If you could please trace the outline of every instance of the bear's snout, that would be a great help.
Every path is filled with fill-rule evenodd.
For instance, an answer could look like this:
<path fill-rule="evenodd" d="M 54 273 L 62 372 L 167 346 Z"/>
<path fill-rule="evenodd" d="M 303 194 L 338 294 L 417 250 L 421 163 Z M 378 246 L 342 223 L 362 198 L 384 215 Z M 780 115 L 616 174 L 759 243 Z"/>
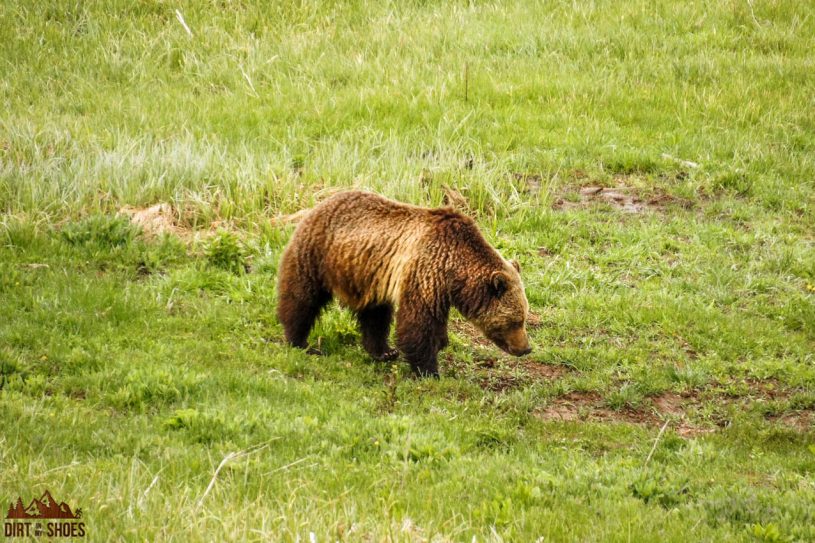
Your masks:
<path fill-rule="evenodd" d="M 498 333 L 488 333 L 487 336 L 500 348 L 509 354 L 516 356 L 523 356 L 528 354 L 532 351 L 526 331 L 523 327 L 519 327 L 508 332 Z"/>
<path fill-rule="evenodd" d="M 522 356 L 530 353 L 531 349 L 528 336 L 524 327 L 519 327 L 506 334 L 505 338 L 507 345 L 507 351 L 514 356 Z"/>
<path fill-rule="evenodd" d="M 522 345 L 518 346 L 513 346 L 512 344 L 508 344 L 506 349 L 508 353 L 518 357 L 523 356 L 531 353 L 532 349 L 527 340 Z"/>
<path fill-rule="evenodd" d="M 528 335 L 524 327 L 520 327 L 508 333 L 506 338 L 510 354 L 517 356 L 523 356 L 528 354 L 532 351 L 529 341 Z"/>
<path fill-rule="evenodd" d="M 512 352 L 513 355 L 518 356 L 523 356 L 528 354 L 532 351 L 531 347 L 527 345 L 528 346 L 524 349 L 514 352 Z"/>

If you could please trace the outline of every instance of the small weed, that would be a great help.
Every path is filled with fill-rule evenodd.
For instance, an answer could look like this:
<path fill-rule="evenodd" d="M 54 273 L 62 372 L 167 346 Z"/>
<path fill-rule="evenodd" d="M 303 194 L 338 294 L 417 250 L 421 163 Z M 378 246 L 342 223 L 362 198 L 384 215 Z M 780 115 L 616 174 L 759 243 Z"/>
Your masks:
<path fill-rule="evenodd" d="M 163 427 L 168 430 L 175 431 L 184 431 L 190 441 L 195 443 L 210 444 L 232 438 L 234 433 L 228 428 L 226 423 L 221 416 L 203 415 L 196 410 L 187 408 L 176 410 L 173 415 L 163 421 Z"/>
<path fill-rule="evenodd" d="M 755 540 L 767 543 L 784 543 L 792 540 L 792 538 L 783 535 L 778 525 L 771 522 L 765 525 L 756 523 L 749 526 L 747 529 L 748 534 L 754 538 Z"/>
<path fill-rule="evenodd" d="M 690 364 L 682 366 L 672 365 L 667 368 L 667 377 L 673 382 L 683 385 L 689 389 L 699 388 L 705 386 L 710 380 L 709 370 L 699 365 Z"/>
<path fill-rule="evenodd" d="M 197 376 L 181 372 L 170 372 L 164 369 L 150 368 L 138 368 L 127 373 L 115 391 L 111 396 L 110 401 L 115 407 L 140 411 L 152 409 L 170 404 L 183 398 L 190 392 L 199 380 Z"/>
<path fill-rule="evenodd" d="M 206 259 L 209 264 L 220 269 L 236 274 L 243 274 L 248 270 L 247 257 L 247 252 L 244 246 L 237 236 L 233 233 L 228 231 L 222 230 L 215 235 L 207 244 L 205 248 Z"/>
<path fill-rule="evenodd" d="M 514 519 L 517 513 L 511 497 L 500 496 L 480 504 L 474 511 L 475 516 L 487 524 L 498 526 L 505 526 L 511 523 Z"/>
<path fill-rule="evenodd" d="M 608 393 L 605 399 L 605 403 L 612 409 L 619 410 L 626 408 L 633 409 L 640 407 L 644 399 L 644 395 L 637 385 L 629 383 L 625 383 L 618 388 Z"/>
<path fill-rule="evenodd" d="M 177 238 L 170 235 L 166 235 L 161 237 L 160 241 L 155 244 L 146 245 L 141 251 L 137 261 L 137 271 L 141 274 L 147 275 L 163 271 L 169 267 L 182 263 L 187 257 L 186 246 Z"/>
<path fill-rule="evenodd" d="M 647 503 L 655 503 L 666 509 L 670 509 L 686 502 L 690 498 L 688 480 L 680 478 L 670 477 L 663 474 L 656 475 L 649 473 L 645 473 L 632 483 L 630 488 L 633 495 Z"/>
<path fill-rule="evenodd" d="M 390 371 L 386 374 L 385 381 L 385 397 L 383 403 L 383 410 L 387 413 L 392 413 L 396 407 L 399 401 L 398 396 L 399 372 L 399 366 L 395 364 L 390 365 Z"/>
<path fill-rule="evenodd" d="M 728 172 L 715 177 L 712 183 L 713 190 L 731 191 L 740 196 L 749 196 L 752 191 L 753 183 L 746 172 Z"/>
<path fill-rule="evenodd" d="M 22 370 L 18 362 L 2 352 L 0 352 L 0 391 L 2 391 L 3 387 L 12 380 L 20 381 L 24 381 L 28 373 Z"/>
<path fill-rule="evenodd" d="M 193 409 L 182 409 L 176 410 L 173 415 L 165 420 L 163 424 L 164 427 L 171 430 L 178 430 L 191 427 L 193 424 L 200 416 L 197 410 Z"/>
<path fill-rule="evenodd" d="M 516 439 L 513 431 L 506 429 L 491 426 L 477 429 L 473 433 L 475 445 L 478 447 L 488 449 L 510 449 Z"/>
<path fill-rule="evenodd" d="M 455 455 L 454 449 L 434 439 L 424 439 L 425 436 L 416 436 L 416 439 L 410 445 L 407 452 L 406 458 L 412 462 L 427 462 L 431 463 L 445 460 Z"/>
<path fill-rule="evenodd" d="M 66 243 L 76 246 L 87 246 L 92 245 L 102 249 L 108 249 L 121 248 L 130 245 L 140 231 L 124 217 L 116 216 L 94 215 L 77 222 L 69 223 L 62 228 L 60 232 L 62 238 Z"/>
<path fill-rule="evenodd" d="M 726 490 L 717 488 L 701 503 L 707 516 L 708 522 L 715 526 L 727 523 L 743 529 L 751 536 L 761 541 L 809 540 L 815 533 L 815 514 L 811 505 L 811 498 L 797 496 L 792 491 L 773 492 L 740 486 Z M 784 524 L 778 524 L 778 518 L 784 518 Z"/>

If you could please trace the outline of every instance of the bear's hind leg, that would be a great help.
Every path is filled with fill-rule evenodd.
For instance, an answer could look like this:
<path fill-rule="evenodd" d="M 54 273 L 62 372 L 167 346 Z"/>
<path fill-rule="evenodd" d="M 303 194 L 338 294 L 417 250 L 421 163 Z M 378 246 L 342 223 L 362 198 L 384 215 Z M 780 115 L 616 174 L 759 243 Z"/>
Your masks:
<path fill-rule="evenodd" d="M 309 334 L 317 318 L 324 307 L 330 300 L 330 294 L 322 290 L 309 298 L 303 298 L 281 294 L 278 307 L 278 317 L 284 327 L 285 336 L 288 342 L 295 347 L 306 348 Z"/>
<path fill-rule="evenodd" d="M 390 347 L 388 343 L 388 337 L 392 320 L 393 311 L 391 306 L 386 304 L 365 308 L 357 313 L 357 317 L 359 322 L 362 335 L 362 343 L 364 348 L 374 359 L 382 361 L 392 360 L 398 357 L 398 351 Z"/>
<path fill-rule="evenodd" d="M 293 267 L 284 262 L 281 272 L 281 278 L 278 288 L 278 300 L 277 315 L 284 328 L 286 340 L 295 347 L 306 348 L 309 334 L 317 318 L 322 310 L 331 300 L 331 294 L 325 288 L 306 277 L 293 272 Z"/>

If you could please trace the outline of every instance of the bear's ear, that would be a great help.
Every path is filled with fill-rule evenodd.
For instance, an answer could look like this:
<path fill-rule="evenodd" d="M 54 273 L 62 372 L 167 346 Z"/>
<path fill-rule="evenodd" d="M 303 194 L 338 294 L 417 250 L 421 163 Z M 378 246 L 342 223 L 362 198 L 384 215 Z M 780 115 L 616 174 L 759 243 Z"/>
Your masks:
<path fill-rule="evenodd" d="M 516 269 L 516 271 L 520 273 L 521 270 L 520 265 L 517 259 L 512 259 L 510 262 L 512 266 Z"/>
<path fill-rule="evenodd" d="M 504 271 L 494 271 L 491 276 L 490 285 L 495 295 L 499 297 L 507 290 L 508 286 L 509 278 Z"/>

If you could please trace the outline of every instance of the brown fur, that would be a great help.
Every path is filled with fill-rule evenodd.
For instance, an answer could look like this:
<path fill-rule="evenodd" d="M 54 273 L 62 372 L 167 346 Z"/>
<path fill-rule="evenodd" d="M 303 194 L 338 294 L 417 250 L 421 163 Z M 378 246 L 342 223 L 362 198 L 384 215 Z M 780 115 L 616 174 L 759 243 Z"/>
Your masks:
<path fill-rule="evenodd" d="M 447 345 L 447 321 L 450 307 L 454 307 L 475 324 L 502 349 L 519 356 L 530 351 L 525 328 L 528 306 L 517 264 L 506 261 L 487 243 L 471 219 L 449 208 L 429 209 L 403 204 L 368 192 L 350 191 L 337 194 L 311 210 L 301 221 L 284 253 L 280 266 L 278 316 L 284 327 L 287 341 L 305 349 L 309 332 L 323 307 L 334 297 L 356 313 L 361 327 L 363 347 L 376 359 L 391 359 L 398 354 L 388 346 L 388 336 L 395 306 L 397 346 L 418 374 L 437 375 L 437 353 Z"/>

